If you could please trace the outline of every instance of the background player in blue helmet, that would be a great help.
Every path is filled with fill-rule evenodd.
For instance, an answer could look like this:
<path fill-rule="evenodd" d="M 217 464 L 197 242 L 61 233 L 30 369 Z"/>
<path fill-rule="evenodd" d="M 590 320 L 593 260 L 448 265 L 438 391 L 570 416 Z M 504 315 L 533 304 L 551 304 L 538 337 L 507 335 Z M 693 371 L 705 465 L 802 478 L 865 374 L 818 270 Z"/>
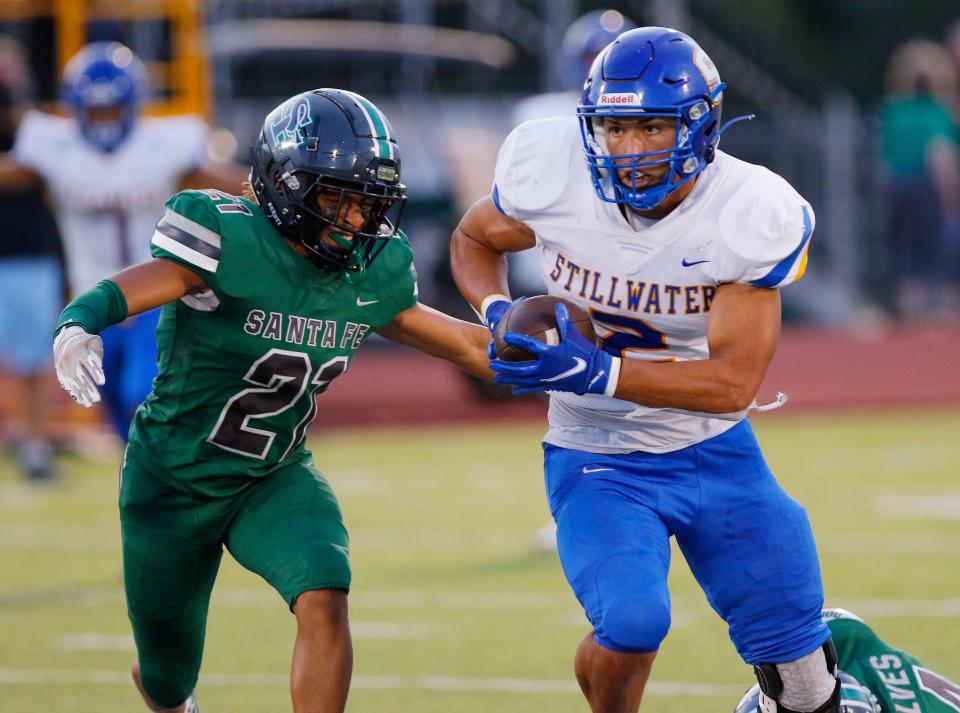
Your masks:
<path fill-rule="evenodd" d="M 737 652 L 757 671 L 768 713 L 838 713 L 840 688 L 829 630 L 820 618 L 824 592 L 813 535 L 805 510 L 781 489 L 766 463 L 746 418 L 776 348 L 780 329 L 780 288 L 802 277 L 814 220 L 812 208 L 782 177 L 718 151 L 723 84 L 710 58 L 690 37 L 668 28 L 646 27 L 624 33 L 595 59 L 575 116 L 529 121 L 516 128 L 501 147 L 492 193 L 469 209 L 451 239 L 453 273 L 462 292 L 492 328 L 511 306 L 503 254 L 537 246 L 547 290 L 589 311 L 600 345 L 590 344 L 571 327 L 565 307 L 556 309 L 560 342 L 552 347 L 517 333 L 505 339 L 535 356 L 528 362 L 491 361 L 498 382 L 514 385 L 514 393 L 549 392 L 549 428 L 544 441 L 546 487 L 564 573 L 593 627 L 576 652 L 576 676 L 594 713 L 635 713 L 671 617 L 667 580 L 673 536 L 714 610 L 726 621 Z"/>
<path fill-rule="evenodd" d="M 149 258 L 149 238 L 167 197 L 180 186 L 211 187 L 239 193 L 247 170 L 235 164 L 210 162 L 207 153 L 207 125 L 197 116 L 141 117 L 141 112 L 150 92 L 143 63 L 128 47 L 116 42 L 97 42 L 86 46 L 66 64 L 62 84 L 62 98 L 72 116 L 68 119 L 32 110 L 23 118 L 12 153 L 0 159 L 0 189 L 44 183 L 61 227 L 70 292 L 75 296 L 94 286 L 102 278 Z M 155 331 L 159 312 L 155 310 L 128 320 L 104 332 L 106 364 L 114 377 L 104 391 L 107 412 L 116 433 L 125 439 L 132 414 L 149 392 L 156 370 Z"/>
<path fill-rule="evenodd" d="M 944 676 L 929 669 L 911 654 L 887 644 L 859 617 L 847 610 L 831 608 L 823 611 L 823 618 L 830 630 L 837 650 L 841 684 L 841 713 L 957 713 L 960 709 L 960 687 Z M 759 703 L 760 691 L 758 684 L 746 692 L 734 713 L 762 713 Z"/>
<path fill-rule="evenodd" d="M 347 594 L 351 585 L 348 536 L 336 497 L 305 446 L 306 433 L 324 399 L 314 400 L 350 367 L 355 352 L 372 332 L 450 361 L 477 376 L 490 377 L 485 356 L 486 329 L 453 319 L 419 303 L 412 251 L 398 224 L 406 197 L 398 145 L 387 118 L 366 98 L 346 90 L 320 89 L 290 97 L 267 116 L 252 150 L 251 191 L 241 198 L 210 189 L 180 192 L 170 199 L 151 239 L 152 259 L 121 272 L 78 297 L 63 311 L 54 343 L 55 362 L 61 383 L 83 406 L 99 400 L 98 387 L 114 376 L 102 367 L 99 332 L 127 316 L 164 305 L 157 333 L 160 373 L 147 400 L 136 412 L 121 469 L 120 504 L 126 602 L 138 650 L 133 675 L 148 707 L 155 711 L 191 712 L 202 657 L 209 600 L 224 548 L 244 567 L 260 575 L 279 593 L 296 618 L 297 632 L 290 679 L 294 713 L 341 713 L 346 705 L 353 655 L 347 615 Z"/>
<path fill-rule="evenodd" d="M 513 123 L 517 125 L 525 121 L 569 114 L 575 111 L 586 78 L 597 54 L 622 33 L 637 26 L 632 21 L 617 10 L 606 9 L 592 11 L 580 17 L 572 23 L 565 32 L 560 47 L 560 71 L 563 87 L 561 91 L 549 92 L 528 97 L 519 103 L 513 113 Z"/>
<path fill-rule="evenodd" d="M 109 42 L 98 42 L 87 46 L 68 63 L 63 75 L 62 99 L 72 113 L 82 136 L 91 144 L 107 154 L 115 151 L 132 131 L 146 97 L 147 85 L 146 71 L 141 60 L 128 49 Z"/>

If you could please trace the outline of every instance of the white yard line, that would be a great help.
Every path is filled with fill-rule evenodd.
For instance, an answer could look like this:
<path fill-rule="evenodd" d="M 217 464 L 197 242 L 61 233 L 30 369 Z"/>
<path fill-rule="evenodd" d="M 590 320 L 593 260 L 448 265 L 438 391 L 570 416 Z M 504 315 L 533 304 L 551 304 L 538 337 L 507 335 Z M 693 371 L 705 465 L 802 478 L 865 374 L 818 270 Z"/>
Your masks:
<path fill-rule="evenodd" d="M 551 611 L 555 614 L 569 614 L 570 623 L 584 624 L 578 605 L 567 592 L 520 591 L 488 593 L 453 591 L 436 592 L 367 590 L 351 593 L 350 600 L 352 609 L 392 610 L 467 611 L 486 610 L 501 611 L 522 610 Z M 960 618 L 960 598 L 859 598 L 829 600 L 827 606 L 842 607 L 866 618 Z M 281 601 L 273 589 L 264 588 L 224 588 L 213 592 L 213 607 L 234 609 L 282 607 Z M 90 587 L 66 590 L 64 599 L 72 607 L 123 606 L 122 592 L 118 589 Z M 430 623 L 394 623 L 366 622 L 359 619 L 351 623 L 359 631 L 367 631 L 372 639 L 385 636 L 389 631 L 410 634 L 409 638 L 428 638 Z M 681 599 L 674 600 L 674 626 L 685 626 L 710 613 L 700 608 L 699 601 Z"/>
<path fill-rule="evenodd" d="M 899 520 L 907 519 L 960 521 L 960 495 L 955 493 L 931 495 L 899 494 L 887 493 L 876 497 L 874 501 L 875 508 L 879 516 L 886 519 Z"/>
<path fill-rule="evenodd" d="M 507 678 L 482 678 L 427 676 L 361 676 L 353 676 L 352 688 L 363 690 L 399 690 L 403 689 L 466 692 L 488 692 L 579 695 L 579 688 L 575 681 Z M 87 670 L 21 669 L 0 668 L 0 684 L 45 685 L 79 685 L 86 684 L 131 686 L 127 671 Z M 714 684 L 650 681 L 645 692 L 650 695 L 685 695 L 710 698 L 733 697 L 741 695 L 749 682 L 742 684 Z M 209 688 L 286 688 L 289 684 L 289 674 L 250 674 L 201 673 L 198 689 Z"/>
<path fill-rule="evenodd" d="M 863 618 L 869 623 L 872 619 L 895 618 L 943 619 L 960 618 L 960 598 L 951 598 L 947 599 L 857 599 L 832 601 L 828 602 L 829 606 L 844 608 Z"/>

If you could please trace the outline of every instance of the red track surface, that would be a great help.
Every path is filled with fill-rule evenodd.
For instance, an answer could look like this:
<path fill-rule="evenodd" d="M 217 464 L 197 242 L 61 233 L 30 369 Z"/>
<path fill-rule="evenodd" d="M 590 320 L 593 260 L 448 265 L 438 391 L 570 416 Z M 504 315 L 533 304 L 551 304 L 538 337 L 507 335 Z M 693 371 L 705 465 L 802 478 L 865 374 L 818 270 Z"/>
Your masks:
<path fill-rule="evenodd" d="M 760 393 L 760 402 L 772 400 L 778 390 L 790 395 L 789 411 L 960 404 L 960 325 L 921 325 L 907 327 L 889 326 L 861 332 L 830 331 L 819 328 L 794 328 L 786 330 Z M 530 398 L 485 401 L 453 367 L 408 349 L 370 348 L 359 353 L 347 372 L 319 400 L 318 426 L 396 425 L 435 424 L 497 420 L 544 419 L 545 402 Z"/>

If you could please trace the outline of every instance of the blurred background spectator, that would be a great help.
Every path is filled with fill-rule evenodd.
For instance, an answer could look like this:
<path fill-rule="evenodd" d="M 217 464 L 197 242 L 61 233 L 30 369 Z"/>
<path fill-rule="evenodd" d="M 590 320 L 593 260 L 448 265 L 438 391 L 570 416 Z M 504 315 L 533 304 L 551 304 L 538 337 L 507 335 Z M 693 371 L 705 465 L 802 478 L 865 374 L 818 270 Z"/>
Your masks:
<path fill-rule="evenodd" d="M 0 351 L 0 366 L 10 374 L 0 396 L 0 441 L 13 452 L 24 475 L 34 481 L 52 478 L 48 404 L 52 397 L 51 386 L 54 382 L 51 367 L 50 335 L 62 305 L 62 277 L 59 240 L 56 224 L 37 181 L 13 191 L 0 193 L 0 329 L 3 347 Z M 18 42 L 9 37 L 0 36 L 0 153 L 12 148 L 21 117 L 30 108 L 31 88 L 26 58 Z"/>
<path fill-rule="evenodd" d="M 912 40 L 899 47 L 890 59 L 887 80 L 887 93 L 880 112 L 881 149 L 887 177 L 886 191 L 889 213 L 889 251 L 894 258 L 895 310 L 899 317 L 921 319 L 957 314 L 957 261 L 960 257 L 960 163 L 958 126 L 955 119 L 956 96 L 959 88 L 958 75 L 950 54 L 944 46 L 929 40 Z"/>

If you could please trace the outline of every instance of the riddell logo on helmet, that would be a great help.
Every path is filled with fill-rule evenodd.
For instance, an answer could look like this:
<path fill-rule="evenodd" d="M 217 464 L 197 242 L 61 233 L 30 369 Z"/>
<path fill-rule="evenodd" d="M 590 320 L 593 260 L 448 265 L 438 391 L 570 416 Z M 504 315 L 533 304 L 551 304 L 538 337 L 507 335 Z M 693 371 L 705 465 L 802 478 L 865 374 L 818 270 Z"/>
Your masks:
<path fill-rule="evenodd" d="M 621 105 L 638 104 L 638 95 L 635 93 L 612 93 L 600 95 L 598 104 L 603 105 Z"/>

